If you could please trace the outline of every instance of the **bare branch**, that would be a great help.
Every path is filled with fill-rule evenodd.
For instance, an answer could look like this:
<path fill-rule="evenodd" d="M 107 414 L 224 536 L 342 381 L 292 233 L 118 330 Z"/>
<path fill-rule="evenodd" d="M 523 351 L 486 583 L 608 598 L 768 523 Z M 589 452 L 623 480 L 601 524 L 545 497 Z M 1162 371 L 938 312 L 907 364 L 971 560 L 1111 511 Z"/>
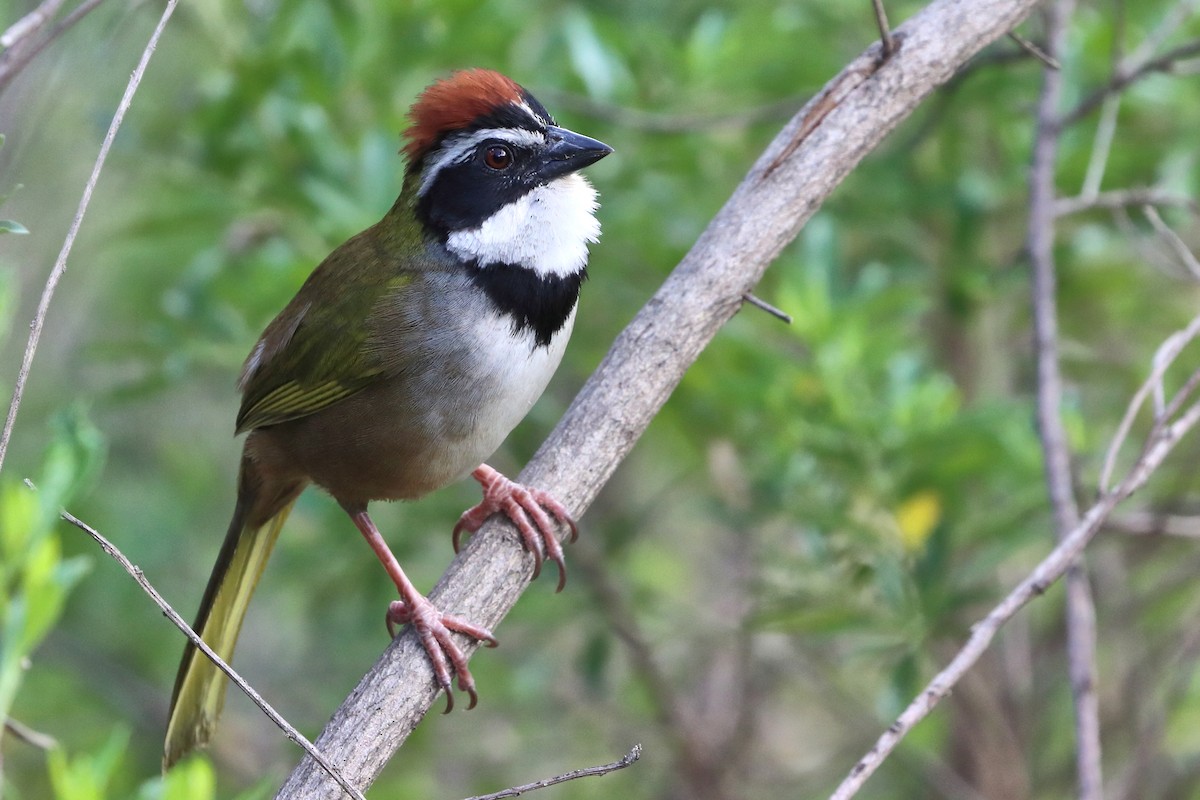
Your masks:
<path fill-rule="evenodd" d="M 1150 511 L 1136 511 L 1122 514 L 1114 514 L 1104 524 L 1105 529 L 1138 536 L 1166 536 L 1193 539 L 1200 539 L 1200 517 L 1158 513 Z"/>
<path fill-rule="evenodd" d="M 1114 94 L 1104 102 L 1094 136 L 1092 149 L 1080 194 L 1084 198 L 1091 198 L 1098 195 L 1102 184 L 1116 131 L 1122 94 Z"/>
<path fill-rule="evenodd" d="M 1036 0 L 936 0 L 895 32 L 900 45 L 889 61 L 879 65 L 879 45 L 873 45 L 830 83 L 838 92 L 825 91 L 805 107 L 774 140 L 683 261 L 622 334 L 519 479 L 552 492 L 578 519 L 637 440 L 700 352 L 737 309 L 774 258 L 845 176 L 926 96 L 983 47 L 1011 30 L 1036 4 Z M 317 742 L 358 784 L 370 783 L 430 707 L 437 693 L 428 660 L 412 632 L 400 635 L 337 711 Z M 485 526 L 455 560 L 429 597 L 440 608 L 491 628 L 506 614 L 529 583 L 532 563 L 509 526 L 497 520 Z M 329 796 L 328 778 L 305 759 L 276 795 L 293 800 Z M 473 652 L 478 643 L 463 642 L 464 650 Z"/>
<path fill-rule="evenodd" d="M 1194 403 L 1174 422 L 1163 421 L 1146 441 L 1142 454 L 1119 485 L 1111 491 L 1104 491 L 1075 528 L 1057 544 L 1053 551 L 982 620 L 973 627 L 970 637 L 947 666 L 930 682 L 855 766 L 831 796 L 831 800 L 847 800 L 855 795 L 877 768 L 914 726 L 926 717 L 985 652 L 999 629 L 1022 608 L 1063 577 L 1118 504 L 1143 486 L 1183 436 L 1200 421 L 1200 402 Z M 1142 389 L 1147 391 L 1159 378 L 1156 364 Z M 1140 405 L 1140 391 L 1130 403 L 1131 409 Z M 1179 340 L 1187 331 L 1180 331 L 1167 340 Z M 1200 326 L 1200 317 L 1196 317 L 1187 330 Z"/>
<path fill-rule="evenodd" d="M 1153 205 L 1147 204 L 1142 207 L 1143 213 L 1180 262 L 1193 277 L 1200 279 L 1200 261 L 1178 234 L 1164 222 Z"/>
<path fill-rule="evenodd" d="M 1061 65 L 1058 60 L 1051 56 L 1043 50 L 1034 42 L 1022 36 L 1014 31 L 1010 31 L 1007 36 L 1014 41 L 1021 49 L 1041 62 L 1045 67 L 1056 70 L 1061 69 Z"/>
<path fill-rule="evenodd" d="M 1151 32 L 1143 39 L 1125 61 L 1130 65 L 1142 64 L 1150 60 L 1172 35 L 1192 17 L 1200 6 L 1200 0 L 1177 0 L 1174 6 L 1165 13 L 1163 17 Z"/>
<path fill-rule="evenodd" d="M 55 16 L 64 0 L 44 0 L 41 4 L 6 29 L 0 36 L 0 46 L 9 49 L 20 46 L 22 42 L 34 35 Z"/>
<path fill-rule="evenodd" d="M 4 722 L 4 730 L 12 735 L 17 739 L 37 749 L 48 751 L 58 746 L 57 740 L 51 735 L 30 728 L 12 717 L 8 717 Z"/>
<path fill-rule="evenodd" d="M 896 45 L 888 20 L 883 0 L 872 0 L 873 8 L 880 36 L 881 46 L 881 59 L 887 61 L 895 51 Z"/>
<path fill-rule="evenodd" d="M 109 151 L 145 72 L 150 59 L 178 1 L 169 0 L 132 74 L 103 141 L 91 174 L 85 186 L 75 215 L 55 264 L 47 279 L 34 317 L 3 429 L 0 433 L 0 467 L 1 471 L 14 426 L 16 417 L 52 298 L 66 268 L 66 262 L 74 243 Z"/>
<path fill-rule="evenodd" d="M 751 293 L 747 292 L 741 297 L 745 302 L 763 311 L 789 325 L 794 321 L 791 315 L 772 305 Z"/>
<path fill-rule="evenodd" d="M 1113 211 L 1133 207 L 1143 207 L 1147 205 L 1185 208 L 1200 215 L 1200 208 L 1195 199 L 1184 195 L 1174 194 L 1168 191 L 1151 187 L 1134 187 L 1125 189 L 1097 193 L 1091 196 L 1083 195 L 1071 198 L 1060 198 L 1055 201 L 1054 212 L 1056 218 L 1095 210 L 1104 210 Z"/>
<path fill-rule="evenodd" d="M 636 744 L 627 754 L 617 761 L 608 764 L 576 770 L 557 776 L 510 788 L 496 793 L 468 798 L 467 800 L 501 800 L 561 783 L 585 777 L 600 776 L 628 767 L 640 758 L 642 748 L 641 744 Z"/>
<path fill-rule="evenodd" d="M 1099 479 L 1099 490 L 1106 494 L 1116 466 L 1116 461 L 1135 420 L 1147 398 L 1152 395 L 1161 393 L 1163 378 L 1167 370 L 1186 346 L 1200 335 L 1200 317 L 1196 317 L 1186 328 L 1167 337 L 1158 348 L 1152 359 L 1152 368 L 1149 376 L 1132 398 L 1106 452 Z M 1155 420 L 1161 420 L 1162 414 L 1158 413 Z"/>
<path fill-rule="evenodd" d="M 1053 511 L 1055 533 L 1060 541 L 1078 526 L 1079 512 L 1074 495 L 1069 444 L 1062 416 L 1062 378 L 1059 370 L 1056 275 L 1053 251 L 1054 235 L 1055 166 L 1061 129 L 1055 124 L 1064 81 L 1062 70 L 1045 69 L 1036 115 L 1036 130 L 1030 181 L 1027 248 L 1032 268 L 1031 283 L 1037 375 L 1037 416 L 1048 492 Z M 1074 707 L 1076 742 L 1076 766 L 1080 800 L 1103 800 L 1099 705 L 1097 690 L 1095 608 L 1083 557 L 1067 573 L 1065 620 L 1068 667 Z M 1053 58 L 1062 53 L 1075 0 L 1058 0 L 1047 11 L 1046 31 L 1047 49 Z"/>
<path fill-rule="evenodd" d="M 115 545 L 93 528 L 65 510 L 61 512 L 62 518 L 92 537 L 102 549 L 122 566 L 162 611 L 164 615 L 252 701 L 278 726 L 285 736 L 303 748 L 340 786 L 349 795 L 356 800 L 366 800 L 326 758 L 231 667 L 207 645 L 151 584 L 140 568 L 133 564 Z"/>
<path fill-rule="evenodd" d="M 1200 38 L 1174 48 L 1158 57 L 1117 71 L 1107 84 L 1086 97 L 1074 108 L 1060 118 L 1059 126 L 1065 128 L 1083 119 L 1104 103 L 1108 97 L 1123 90 L 1132 84 L 1152 74 L 1172 71 L 1178 62 L 1193 56 L 1200 55 Z"/>
<path fill-rule="evenodd" d="M 104 0 L 85 0 L 69 13 L 44 36 L 36 41 L 31 39 L 32 34 L 39 30 L 52 14 L 47 15 L 34 27 L 17 29 L 25 19 L 8 29 L 2 38 L 12 40 L 12 45 L 0 40 L 0 44 L 8 48 L 0 56 L 0 92 L 35 57 L 52 42 L 68 30 L 100 4 Z M 60 6 L 62 0 L 47 0 L 42 6 L 47 6 L 54 2 Z M 37 15 L 41 7 L 27 16 Z"/>

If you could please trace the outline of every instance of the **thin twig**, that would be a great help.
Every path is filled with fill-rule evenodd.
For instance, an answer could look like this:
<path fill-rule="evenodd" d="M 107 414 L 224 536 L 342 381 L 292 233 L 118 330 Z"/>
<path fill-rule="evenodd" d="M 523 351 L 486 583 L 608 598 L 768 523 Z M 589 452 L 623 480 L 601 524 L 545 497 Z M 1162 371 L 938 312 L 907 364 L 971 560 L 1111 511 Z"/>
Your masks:
<path fill-rule="evenodd" d="M 1106 530 L 1143 537 L 1162 536 L 1189 539 L 1200 539 L 1200 517 L 1158 513 L 1150 511 L 1141 511 L 1112 515 L 1104 524 Z"/>
<path fill-rule="evenodd" d="M 1116 462 L 1135 420 L 1147 398 L 1161 390 L 1163 378 L 1167 370 L 1187 344 L 1200 336 L 1200 317 L 1196 317 L 1186 328 L 1169 336 L 1159 345 L 1151 362 L 1151 372 L 1147 379 L 1133 396 L 1107 450 L 1104 458 L 1098 483 L 1100 492 L 1107 493 L 1112 476 L 1115 470 Z"/>
<path fill-rule="evenodd" d="M 765 312 L 789 325 L 793 322 L 792 316 L 765 301 L 751 293 L 747 292 L 741 297 L 745 302 Z"/>
<path fill-rule="evenodd" d="M 1057 199 L 1054 204 L 1054 216 L 1061 217 L 1096 210 L 1113 211 L 1131 207 L 1141 207 L 1148 205 L 1185 208 L 1200 215 L 1200 206 L 1194 198 L 1151 187 L 1135 187 L 1098 193 L 1094 195 Z"/>
<path fill-rule="evenodd" d="M 1047 53 L 1034 42 L 1022 36 L 1015 31 L 1010 31 L 1007 35 L 1011 39 L 1023 50 L 1041 62 L 1049 69 L 1060 70 L 1062 66 L 1058 60 Z"/>
<path fill-rule="evenodd" d="M 18 46 L 27 38 L 34 35 L 49 22 L 58 11 L 64 0 L 44 0 L 41 4 L 6 29 L 0 36 L 0 47 L 11 49 Z"/>
<path fill-rule="evenodd" d="M 365 800 L 362 794 L 346 780 L 338 769 L 328 762 L 324 755 L 281 715 L 228 664 L 205 643 L 202 639 L 159 593 L 144 575 L 143 571 L 135 565 L 113 544 L 96 530 L 64 509 L 61 513 L 63 519 L 91 536 L 104 551 L 121 565 L 125 570 L 151 598 L 169 620 L 253 702 L 279 727 L 286 737 L 300 746 L 355 800 Z"/>
<path fill-rule="evenodd" d="M 1124 60 L 1127 65 L 1136 65 L 1150 60 L 1153 56 L 1179 28 L 1185 24 L 1195 13 L 1200 4 L 1200 0 L 1177 0 L 1176 4 L 1165 13 L 1153 30 L 1147 35 L 1143 39 L 1129 56 Z"/>
<path fill-rule="evenodd" d="M 35 42 L 20 41 L 18 46 L 12 47 L 0 54 L 0 91 L 4 88 L 31 60 L 56 39 L 68 30 L 102 2 L 104 0 L 85 0 L 81 4 L 71 11 L 44 36 Z"/>
<path fill-rule="evenodd" d="M 1055 534 L 1060 541 L 1078 526 L 1079 512 L 1074 495 L 1069 442 L 1062 416 L 1062 379 L 1059 368 L 1056 275 L 1053 250 L 1054 238 L 1055 167 L 1061 129 L 1055 123 L 1062 95 L 1064 77 L 1061 70 L 1043 69 L 1043 84 L 1037 107 L 1035 139 L 1031 171 L 1027 245 L 1032 271 L 1031 285 L 1037 377 L 1036 403 L 1039 437 L 1043 448 L 1045 476 L 1053 513 Z M 1074 707 L 1078 793 L 1079 800 L 1103 800 L 1099 703 L 1097 691 L 1095 608 L 1083 556 L 1068 571 L 1066 582 L 1065 614 L 1067 663 Z M 1074 9 L 1074 0 L 1059 0 L 1049 8 L 1046 21 L 1046 48 L 1054 58 L 1062 54 L 1066 41 L 1067 26 Z"/>
<path fill-rule="evenodd" d="M 491 794 L 471 797 L 466 800 L 502 800 L 506 798 L 516 797 L 525 793 L 584 777 L 601 776 L 630 766 L 640 758 L 642 748 L 641 744 L 635 744 L 631 750 L 619 760 L 608 764 L 575 770 L 564 774 L 531 783 L 513 787 Z"/>
<path fill-rule="evenodd" d="M 48 751 L 58 746 L 57 740 L 51 735 L 30 728 L 12 717 L 8 717 L 4 722 L 4 730 L 11 734 L 17 739 L 40 750 Z"/>
<path fill-rule="evenodd" d="M 1109 97 L 1104 103 L 1101 113 L 1101 117 L 1093 137 L 1093 145 L 1080 193 L 1080 197 L 1091 198 L 1099 194 L 1111 150 L 1111 146 L 1116 130 L 1122 95 L 1118 93 Z M 1125 0 L 1118 0 L 1115 5 L 1112 24 L 1113 31 L 1109 57 L 1111 74 L 1115 74 L 1121 70 L 1126 58 L 1124 47 L 1126 25 Z"/>
<path fill-rule="evenodd" d="M 881 55 L 881 60 L 885 61 L 889 59 L 895 51 L 895 43 L 888 20 L 885 7 L 882 0 L 872 0 L 874 12 L 880 36 L 882 50 Z"/>
<path fill-rule="evenodd" d="M 853 768 L 831 796 L 831 800 L 850 800 L 914 726 L 924 719 L 951 690 L 968 670 L 976 664 L 1002 626 L 1022 608 L 1063 577 L 1118 504 L 1143 486 L 1184 435 L 1200 421 L 1200 401 L 1192 405 L 1173 424 L 1163 425 L 1156 436 L 1148 440 L 1142 455 L 1119 485 L 1111 491 L 1105 491 L 1073 530 L 1057 544 L 1050 554 L 985 617 L 973 627 L 970 637 L 948 665 L 938 673 Z M 1147 389 L 1157 380 L 1152 373 L 1142 388 Z M 1140 403 L 1135 395 L 1130 408 Z M 1192 324 L 1200 324 L 1199 316 Z"/>
<path fill-rule="evenodd" d="M 1114 94 L 1105 101 L 1093 139 L 1093 145 L 1080 194 L 1084 198 L 1091 198 L 1098 195 L 1102 184 L 1116 131 L 1122 94 Z"/>
<path fill-rule="evenodd" d="M 1172 228 L 1165 223 L 1153 205 L 1147 204 L 1142 207 L 1143 213 L 1160 236 L 1174 253 L 1182 264 L 1193 277 L 1200 279 L 1200 261 L 1183 240 Z"/>
<path fill-rule="evenodd" d="M 41 334 L 55 290 L 66 269 L 66 262 L 74 243 L 109 151 L 160 38 L 179 0 L 169 0 L 132 74 L 103 141 L 91 174 L 85 185 L 77 210 L 53 269 L 47 279 L 33 320 L 3 430 L 0 434 L 0 471 L 2 469 L 18 411 Z"/>
<path fill-rule="evenodd" d="M 1117 72 L 1110 79 L 1108 83 L 1083 99 L 1071 110 L 1062 116 L 1058 123 L 1060 127 L 1066 128 L 1090 114 L 1110 96 L 1121 91 L 1133 83 L 1155 73 L 1171 71 L 1178 61 L 1200 54 L 1200 38 L 1179 46 L 1158 57 Z"/>

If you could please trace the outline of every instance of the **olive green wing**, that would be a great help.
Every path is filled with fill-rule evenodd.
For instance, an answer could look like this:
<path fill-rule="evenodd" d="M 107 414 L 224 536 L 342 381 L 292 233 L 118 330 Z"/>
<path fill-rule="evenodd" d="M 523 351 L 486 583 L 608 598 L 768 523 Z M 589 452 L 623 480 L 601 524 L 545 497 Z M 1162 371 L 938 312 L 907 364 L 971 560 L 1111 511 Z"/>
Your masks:
<path fill-rule="evenodd" d="M 384 262 L 370 238 L 370 229 L 339 247 L 315 270 L 288 306 L 270 323 L 246 361 L 238 384 L 244 395 L 237 419 L 238 433 L 307 416 L 328 407 L 364 389 L 388 372 L 376 349 L 370 346 L 372 316 L 383 299 L 393 303 L 411 283 L 411 276 Z"/>

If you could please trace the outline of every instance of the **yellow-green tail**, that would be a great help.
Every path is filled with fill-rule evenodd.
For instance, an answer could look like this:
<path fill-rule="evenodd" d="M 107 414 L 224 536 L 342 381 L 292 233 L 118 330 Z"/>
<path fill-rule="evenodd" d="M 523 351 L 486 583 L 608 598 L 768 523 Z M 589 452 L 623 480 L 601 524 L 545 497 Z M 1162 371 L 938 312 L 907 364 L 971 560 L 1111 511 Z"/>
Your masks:
<path fill-rule="evenodd" d="M 264 524 L 253 528 L 244 521 L 245 515 L 241 502 L 236 511 L 204 595 L 194 629 L 206 643 L 226 662 L 230 661 L 249 602 L 281 529 L 295 502 L 294 495 L 292 500 Z M 208 743 L 223 705 L 228 682 L 226 676 L 201 652 L 190 641 L 186 647 L 174 687 L 165 743 L 163 765 L 165 770 L 192 751 Z"/>

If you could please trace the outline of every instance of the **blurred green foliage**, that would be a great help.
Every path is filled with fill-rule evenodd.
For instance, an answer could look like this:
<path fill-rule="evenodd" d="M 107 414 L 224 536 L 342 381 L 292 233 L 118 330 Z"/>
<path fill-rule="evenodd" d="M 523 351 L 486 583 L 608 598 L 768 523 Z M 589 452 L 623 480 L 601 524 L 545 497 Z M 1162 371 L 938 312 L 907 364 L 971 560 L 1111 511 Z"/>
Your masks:
<path fill-rule="evenodd" d="M 0 487 L 1 710 L 61 742 L 49 757 L 5 736 L 3 789 L 23 798 L 268 796 L 299 755 L 244 699 L 232 696 L 211 754 L 157 778 L 167 700 L 183 641 L 126 576 L 55 519 L 62 504 L 112 538 L 187 617 L 196 605 L 231 510 L 238 444 L 231 438 L 237 369 L 257 334 L 327 252 L 389 208 L 403 174 L 397 134 L 419 89 L 455 67 L 497 67 L 529 87 L 566 125 L 613 144 L 617 153 L 588 172 L 602 193 L 603 240 L 595 248 L 572 347 L 550 390 L 494 462 L 506 471 L 527 460 L 615 336 L 690 246 L 785 119 L 875 37 L 869 3 L 790 0 L 573 3 L 202 0 L 180 5 L 121 132 L 52 311 Z M 586 518 L 563 595 L 537 583 L 499 632 L 503 647 L 475 659 L 481 707 L 425 722 L 376 784 L 379 796 L 458 798 L 613 759 L 641 740 L 643 761 L 619 774 L 551 789 L 559 797 L 805 797 L 825 794 L 958 645 L 974 621 L 1048 550 L 1052 540 L 1036 432 L 1024 243 L 1027 168 L 1041 65 L 1002 40 L 928 101 L 849 177 L 768 273 L 757 293 L 795 317 L 790 327 L 748 308 L 709 347 Z M 157 5 L 109 0 L 33 62 L 0 97 L 0 190 L 31 235 L 0 238 L 0 365 L 15 375 L 27 322 L 123 85 L 157 16 Z M 1115 797 L 1193 797 L 1198 790 L 1197 551 L 1185 539 L 1109 534 L 1089 551 L 1098 608 L 1105 765 Z M 984 661 L 869 784 L 862 797 L 1062 797 L 1073 793 L 1072 721 L 1057 588 L 1010 625 Z M 1057 242 L 1066 417 L 1083 501 L 1087 502 L 1106 443 L 1160 341 L 1195 313 L 1198 289 L 1137 209 L 1062 217 Z M 313 736 L 385 644 L 387 579 L 334 504 L 312 491 L 300 501 L 252 607 L 235 664 L 294 723 Z M 1125 91 L 1102 189 L 1148 186 L 1197 197 L 1200 88 L 1193 78 L 1154 74 Z M 1107 82 L 1115 53 L 1133 52 L 1175 3 L 1081 3 L 1063 62 L 1070 106 Z M 430 587 L 451 556 L 448 529 L 477 491 L 464 483 L 416 503 L 381 506 L 377 519 L 419 587 Z M 1196 445 L 1185 441 L 1136 507 L 1183 515 L 1197 508 Z M 1064 197 L 1078 193 L 1094 153 L 1096 113 L 1064 131 L 1057 181 Z M 635 622 L 687 726 L 664 726 L 663 702 L 614 628 L 614 615 Z M 1169 207 L 1161 214 L 1195 251 L 1200 245 L 1195 217 Z M 1163 42 L 1163 49 L 1200 37 L 1200 20 L 1188 17 Z M 0 0 L 0 27 L 32 9 L 33 0 Z M 922 3 L 887 3 L 893 23 L 913 15 Z M 1038 39 L 1036 17 L 1020 31 Z"/>

